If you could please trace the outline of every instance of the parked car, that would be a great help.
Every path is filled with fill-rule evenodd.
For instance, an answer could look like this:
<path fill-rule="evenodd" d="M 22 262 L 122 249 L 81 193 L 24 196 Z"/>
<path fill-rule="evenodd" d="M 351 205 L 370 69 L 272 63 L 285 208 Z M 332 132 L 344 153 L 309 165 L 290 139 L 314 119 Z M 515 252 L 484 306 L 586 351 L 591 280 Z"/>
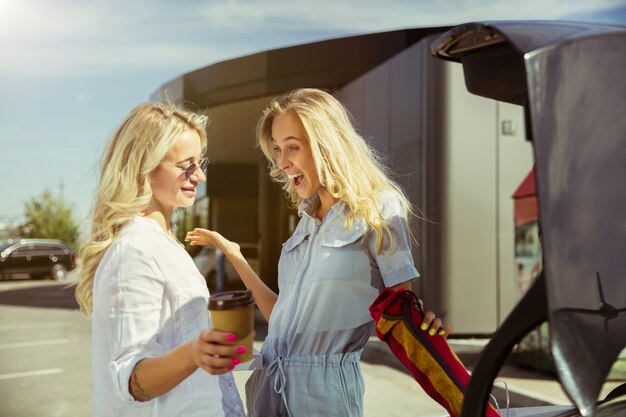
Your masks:
<path fill-rule="evenodd" d="M 230 290 L 245 289 L 245 287 L 234 268 L 224 255 L 224 278 L 223 282 L 218 282 L 218 259 L 222 256 L 216 248 L 209 246 L 204 246 L 194 258 L 194 262 L 205 279 L 210 292 Z M 255 272 L 259 273 L 258 245 L 251 243 L 240 243 L 241 252 Z"/>
<path fill-rule="evenodd" d="M 0 242 L 0 279 L 11 279 L 26 276 L 33 278 L 42 278 L 49 277 L 58 281 L 65 280 L 69 271 L 75 268 L 75 254 L 63 241 L 51 239 L 10 239 Z"/>

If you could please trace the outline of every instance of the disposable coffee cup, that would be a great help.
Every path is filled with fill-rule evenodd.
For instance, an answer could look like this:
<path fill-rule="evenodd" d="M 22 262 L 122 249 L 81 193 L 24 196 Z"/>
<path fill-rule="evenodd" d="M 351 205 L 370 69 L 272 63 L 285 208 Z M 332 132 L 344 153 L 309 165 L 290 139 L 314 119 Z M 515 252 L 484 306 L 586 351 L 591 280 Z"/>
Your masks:
<path fill-rule="evenodd" d="M 243 363 L 253 358 L 253 341 L 254 299 L 251 290 L 242 290 L 240 291 L 229 291 L 217 293 L 210 296 L 208 307 L 210 314 L 213 329 L 233 333 L 237 336 L 236 343 L 243 346 L 247 349 L 245 353 L 238 356 Z"/>

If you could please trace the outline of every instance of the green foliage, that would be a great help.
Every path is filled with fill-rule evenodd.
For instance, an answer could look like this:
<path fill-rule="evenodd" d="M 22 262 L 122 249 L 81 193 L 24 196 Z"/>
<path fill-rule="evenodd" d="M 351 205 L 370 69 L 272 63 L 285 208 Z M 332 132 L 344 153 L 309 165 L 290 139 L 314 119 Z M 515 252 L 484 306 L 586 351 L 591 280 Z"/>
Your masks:
<path fill-rule="evenodd" d="M 30 238 L 43 238 L 58 239 L 63 241 L 71 248 L 75 249 L 79 235 L 79 229 L 74 219 L 72 210 L 61 201 L 53 196 L 49 191 L 45 191 L 40 197 L 33 198 L 25 204 L 25 223 L 18 226 L 18 230 L 21 237 Z"/>

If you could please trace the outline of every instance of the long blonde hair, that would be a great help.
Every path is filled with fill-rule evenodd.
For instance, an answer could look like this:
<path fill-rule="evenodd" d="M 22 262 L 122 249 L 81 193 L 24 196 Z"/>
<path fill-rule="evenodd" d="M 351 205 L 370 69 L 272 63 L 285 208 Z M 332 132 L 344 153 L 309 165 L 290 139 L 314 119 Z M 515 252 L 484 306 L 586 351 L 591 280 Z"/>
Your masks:
<path fill-rule="evenodd" d="M 289 200 L 297 207 L 302 201 L 293 183 L 279 167 L 272 140 L 272 122 L 276 116 L 289 112 L 296 114 L 303 124 L 313 157 L 320 183 L 332 196 L 345 202 L 350 209 L 345 226 L 350 227 L 358 217 L 362 217 L 368 227 L 375 231 L 377 238 L 377 253 L 382 253 L 384 234 L 389 240 L 388 249 L 393 246 L 393 238 L 383 217 L 382 208 L 377 197 L 384 191 L 390 191 L 398 197 L 404 217 L 408 219 L 413 213 L 411 205 L 403 190 L 390 178 L 387 170 L 376 153 L 355 130 L 349 114 L 343 105 L 329 93 L 317 89 L 305 88 L 289 92 L 282 96 L 273 100 L 265 110 L 257 126 L 257 135 L 261 149 L 268 160 L 272 179 L 282 184 Z"/>
<path fill-rule="evenodd" d="M 152 197 L 149 174 L 158 166 L 183 131 L 190 129 L 196 131 L 200 137 L 203 153 L 206 148 L 206 117 L 171 106 L 155 103 L 144 103 L 133 109 L 112 135 L 105 150 L 101 163 L 100 180 L 94 204 L 91 234 L 79 248 L 79 262 L 81 266 L 81 277 L 76 289 L 76 298 L 83 313 L 89 317 L 92 309 L 94 274 L 104 254 L 116 238 L 122 228 L 130 219 L 148 206 Z"/>

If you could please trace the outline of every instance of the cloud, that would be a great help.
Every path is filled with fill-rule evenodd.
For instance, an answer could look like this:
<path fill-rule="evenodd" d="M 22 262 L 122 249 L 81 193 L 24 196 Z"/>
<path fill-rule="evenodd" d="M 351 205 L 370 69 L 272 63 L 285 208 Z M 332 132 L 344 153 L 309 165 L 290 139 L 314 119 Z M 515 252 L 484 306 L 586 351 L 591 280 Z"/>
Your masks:
<path fill-rule="evenodd" d="M 494 0 L 420 0 L 372 1 L 346 0 L 339 2 L 332 0 L 319 0 L 314 3 L 285 0 L 266 2 L 261 6 L 253 0 L 231 0 L 219 2 L 211 2 L 199 7 L 199 12 L 215 27 L 234 32 L 249 32 L 257 30 L 296 31 L 313 27 L 321 31 L 343 31 L 358 32 L 386 30 L 409 27 L 432 26 L 453 24 L 476 20 L 547 19 L 557 19 L 566 15 L 583 15 L 594 11 L 610 9 L 623 4 L 623 0 L 598 0 L 591 2 L 584 0 L 514 0 L 510 1 Z"/>
<path fill-rule="evenodd" d="M 196 36 L 203 31 L 198 26 L 190 27 L 184 22 L 194 19 L 184 8 L 171 10 L 172 6 L 169 2 L 145 1 L 123 2 L 118 0 L 106 2 L 66 0 L 63 5 L 37 0 L 27 0 L 20 2 L 13 0 L 4 0 L 5 4 L 0 9 L 0 51 L 3 56 L 3 64 L 0 68 L 0 74 L 24 77 L 48 77 L 98 75 L 139 71 L 157 71 L 185 67 L 213 49 L 211 45 L 199 41 Z"/>
<path fill-rule="evenodd" d="M 42 77 L 103 76 L 113 77 L 121 75 L 129 75 L 139 72 L 156 72 L 172 70 L 181 70 L 195 64 L 207 62 L 199 57 L 208 55 L 208 48 L 197 45 L 181 45 L 171 41 L 147 40 L 140 42 L 122 44 L 115 41 L 97 40 L 86 42 L 82 40 L 68 40 L 57 44 L 43 42 L 25 49 L 12 50 L 4 54 L 9 57 L 0 68 L 0 74 L 22 77 Z"/>
<path fill-rule="evenodd" d="M 56 164 L 60 160 L 83 159 L 94 159 L 99 155 L 94 145 L 103 143 L 109 133 L 101 130 L 76 130 L 57 132 L 44 129 L 37 129 L 15 126 L 0 126 L 0 161 L 5 168 L 9 164 L 19 164 L 26 160 L 40 162 L 54 160 Z"/>
<path fill-rule="evenodd" d="M 450 0 L 340 1 L 329 0 L 307 1 L 281 0 L 266 2 L 247 0 L 170 2 L 163 0 L 138 0 L 131 2 L 116 0 L 101 2 L 94 0 L 65 0 L 61 3 L 41 0 L 3 0 L 0 4 L 0 52 L 3 56 L 0 77 L 20 76 L 26 77 L 92 76 L 154 72 L 166 72 L 173 76 L 216 61 L 268 49 L 344 35 L 412 27 L 445 25 L 477 20 L 533 19 L 556 19 L 566 16 L 586 15 L 619 6 L 624 0 L 520 0 L 506 1 Z"/>

